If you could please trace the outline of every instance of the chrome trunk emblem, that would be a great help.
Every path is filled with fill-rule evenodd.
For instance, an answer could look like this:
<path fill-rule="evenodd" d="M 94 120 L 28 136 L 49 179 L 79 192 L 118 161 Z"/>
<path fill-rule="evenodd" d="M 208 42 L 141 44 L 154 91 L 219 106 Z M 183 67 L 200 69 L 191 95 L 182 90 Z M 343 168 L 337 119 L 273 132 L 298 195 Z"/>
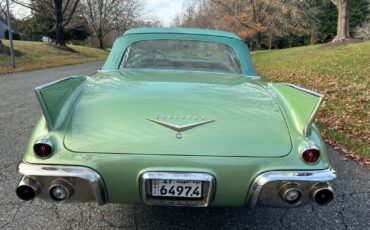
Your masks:
<path fill-rule="evenodd" d="M 190 121 L 191 120 L 197 121 L 198 119 L 201 120 L 201 121 L 183 125 L 179 125 L 173 124 L 159 120 L 160 119 L 162 118 L 162 117 L 158 115 L 157 114 L 156 119 L 152 119 L 146 118 L 145 119 L 154 123 L 162 126 L 168 128 L 177 132 L 176 137 L 178 139 L 182 139 L 183 136 L 181 132 L 197 127 L 210 123 L 214 122 L 216 120 L 206 120 L 204 116 L 200 118 L 196 116 L 195 117 L 187 116 L 164 116 L 163 115 L 163 119 L 174 120 L 179 120 L 177 119 L 185 120 L 185 119 Z"/>
<path fill-rule="evenodd" d="M 177 139 L 182 139 L 182 133 L 177 133 L 176 136 Z"/>
<path fill-rule="evenodd" d="M 200 122 L 193 123 L 185 125 L 177 125 L 161 121 L 157 120 L 151 119 L 146 118 L 146 120 L 147 120 L 165 127 L 173 130 L 180 133 L 181 132 L 197 127 L 203 125 L 210 123 L 216 121 L 214 120 L 208 120 Z"/>

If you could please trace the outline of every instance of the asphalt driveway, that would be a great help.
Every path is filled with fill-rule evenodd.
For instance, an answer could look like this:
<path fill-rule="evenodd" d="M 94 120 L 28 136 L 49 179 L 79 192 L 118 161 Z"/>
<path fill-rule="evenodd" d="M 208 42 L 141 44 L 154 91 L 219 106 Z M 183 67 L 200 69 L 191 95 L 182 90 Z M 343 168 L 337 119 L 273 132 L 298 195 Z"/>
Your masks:
<path fill-rule="evenodd" d="M 57 205 L 38 200 L 27 202 L 19 200 L 16 196 L 14 190 L 20 178 L 16 171 L 16 165 L 22 158 L 30 132 L 42 113 L 32 90 L 35 86 L 71 75 L 92 73 L 101 66 L 102 62 L 98 62 L 29 72 L 19 73 L 12 75 L 0 76 L 0 229 L 116 229 L 120 228 L 127 229 L 370 229 L 370 170 L 369 170 L 350 160 L 345 160 L 345 156 L 329 147 L 330 157 L 340 177 L 333 184 L 336 193 L 334 202 L 328 206 L 319 206 L 315 204 L 293 209 L 281 209 L 261 207 L 251 210 L 244 208 L 210 208 L 202 209 L 190 208 L 156 207 L 111 204 L 103 206 L 99 206 L 95 204 L 65 204 Z"/>

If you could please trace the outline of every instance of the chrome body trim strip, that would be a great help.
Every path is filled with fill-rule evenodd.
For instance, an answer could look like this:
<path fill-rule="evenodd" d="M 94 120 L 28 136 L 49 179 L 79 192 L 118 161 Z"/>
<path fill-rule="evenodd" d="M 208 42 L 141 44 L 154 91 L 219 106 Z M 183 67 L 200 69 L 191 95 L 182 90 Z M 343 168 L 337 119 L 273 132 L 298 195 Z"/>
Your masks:
<path fill-rule="evenodd" d="M 257 203 L 260 197 L 260 193 L 265 185 L 271 182 L 285 181 L 294 182 L 315 182 L 313 183 L 326 182 L 331 181 L 337 178 L 336 172 L 333 168 L 329 168 L 324 170 L 306 171 L 272 171 L 263 173 L 256 177 L 252 183 L 249 190 L 247 198 L 247 207 L 253 208 Z"/>
<path fill-rule="evenodd" d="M 29 164 L 22 161 L 18 166 L 18 172 L 24 176 L 33 177 L 54 177 L 59 179 L 65 177 L 78 178 L 88 182 L 91 186 L 93 190 L 96 202 L 100 204 L 100 205 L 104 204 L 108 202 L 108 195 L 106 189 L 105 184 L 101 176 L 94 170 L 86 167 L 76 166 L 49 165 Z"/>
<path fill-rule="evenodd" d="M 307 89 L 290 83 L 283 83 L 286 85 L 299 90 L 310 94 L 314 96 L 321 97 L 323 97 L 323 95 L 319 93 L 312 90 Z"/>
<path fill-rule="evenodd" d="M 287 83 L 283 83 L 288 86 L 304 92 L 317 97 L 319 98 L 319 100 L 312 112 L 304 129 L 304 131 L 303 131 L 305 136 L 308 136 L 310 132 L 316 116 L 319 110 L 321 104 L 324 98 L 324 96 L 323 95 L 319 93 L 302 87 L 293 84 Z"/>
<path fill-rule="evenodd" d="M 51 131 L 52 129 L 52 121 L 50 116 L 49 115 L 49 111 L 48 113 L 47 107 L 43 99 L 40 89 L 42 89 L 43 88 L 37 89 L 39 88 L 35 88 L 35 92 L 38 100 L 39 102 L 40 103 L 44 118 L 45 118 L 48 131 Z"/>
<path fill-rule="evenodd" d="M 71 78 L 73 77 L 66 77 L 64 78 L 50 82 L 40 85 L 36 87 L 35 86 L 35 90 L 40 90 L 48 87 L 52 85 L 60 83 L 70 79 Z"/>
<path fill-rule="evenodd" d="M 150 205 L 162 205 L 177 206 L 200 207 L 207 207 L 212 199 L 215 185 L 214 177 L 210 174 L 206 173 L 197 173 L 175 172 L 146 172 L 141 175 L 140 180 L 140 191 L 142 198 L 143 202 Z M 182 180 L 197 180 L 203 182 L 203 194 L 207 194 L 200 200 L 164 200 L 156 199 L 150 196 L 149 192 L 151 183 L 149 182 L 154 179 L 159 179 Z"/>

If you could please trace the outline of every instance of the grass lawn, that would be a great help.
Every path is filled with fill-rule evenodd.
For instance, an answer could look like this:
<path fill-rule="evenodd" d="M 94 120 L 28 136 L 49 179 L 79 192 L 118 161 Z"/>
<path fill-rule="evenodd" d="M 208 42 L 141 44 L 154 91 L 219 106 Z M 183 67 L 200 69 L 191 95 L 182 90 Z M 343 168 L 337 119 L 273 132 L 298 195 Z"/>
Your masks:
<path fill-rule="evenodd" d="M 324 102 L 316 121 L 325 138 L 329 140 L 332 144 L 336 145 L 349 154 L 366 160 L 370 160 L 370 42 L 364 42 L 332 47 L 326 47 L 321 45 L 309 46 L 266 52 L 254 53 L 253 58 L 257 68 L 258 73 L 265 79 L 278 82 L 290 82 L 319 92 L 325 95 Z"/>
<path fill-rule="evenodd" d="M 59 66 L 89 62 L 94 61 L 103 60 L 107 58 L 108 52 L 101 50 L 87 47 L 70 45 L 72 46 L 68 46 L 78 52 L 75 53 L 64 51 L 43 43 L 41 42 L 14 41 L 14 48 L 23 54 L 22 56 L 16 57 L 16 69 L 14 72 L 11 68 L 10 61 L 10 57 L 6 55 L 0 54 L 0 74 L 39 69 L 54 67 Z M 9 46 L 9 41 L 5 40 L 2 40 L 5 46 Z"/>

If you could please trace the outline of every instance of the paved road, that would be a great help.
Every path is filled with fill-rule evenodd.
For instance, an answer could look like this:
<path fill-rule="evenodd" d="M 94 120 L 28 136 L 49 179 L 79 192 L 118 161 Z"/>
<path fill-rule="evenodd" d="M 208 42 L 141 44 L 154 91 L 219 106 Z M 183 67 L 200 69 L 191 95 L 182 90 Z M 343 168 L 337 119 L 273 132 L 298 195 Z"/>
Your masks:
<path fill-rule="evenodd" d="M 21 159 L 32 128 L 38 119 L 41 113 L 33 91 L 35 86 L 70 75 L 87 74 L 96 70 L 102 63 L 91 63 L 85 64 L 16 74 L 7 76 L 0 76 L 0 229 L 115 229 L 119 228 L 130 229 L 255 229 L 370 229 L 370 171 L 350 160 L 344 161 L 344 156 L 329 147 L 330 157 L 339 175 L 333 186 L 336 191 L 335 201 L 329 206 L 323 207 L 312 205 L 294 209 L 280 209 L 260 207 L 253 210 L 248 210 L 244 208 L 209 208 L 205 209 L 156 207 L 111 204 L 103 206 L 99 206 L 95 204 L 69 204 L 59 205 L 47 203 L 36 199 L 31 202 L 23 202 L 15 196 L 14 189 L 20 178 L 16 171 L 16 165 Z"/>

